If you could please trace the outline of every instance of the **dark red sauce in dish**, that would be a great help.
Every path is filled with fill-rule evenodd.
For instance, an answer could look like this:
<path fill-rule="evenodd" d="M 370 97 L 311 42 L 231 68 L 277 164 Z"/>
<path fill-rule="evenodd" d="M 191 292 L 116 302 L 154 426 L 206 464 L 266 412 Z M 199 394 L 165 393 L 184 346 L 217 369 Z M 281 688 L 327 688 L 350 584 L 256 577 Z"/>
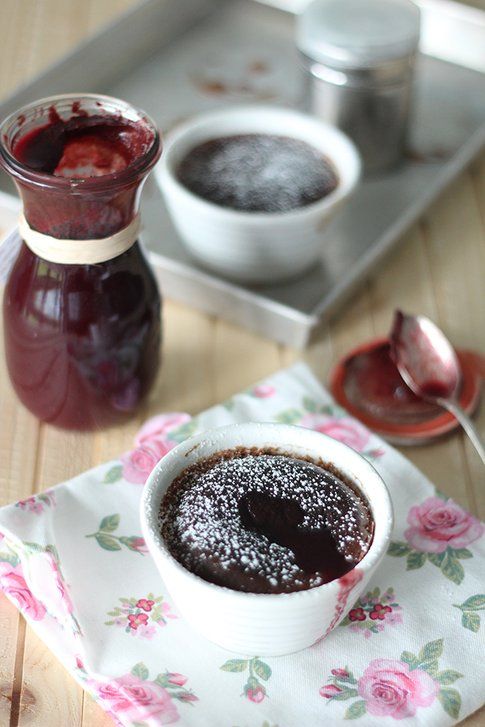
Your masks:
<path fill-rule="evenodd" d="M 441 408 L 416 396 L 403 380 L 391 357 L 389 343 L 385 342 L 378 346 L 359 353 L 347 359 L 344 364 L 345 370 L 344 390 L 348 399 L 353 405 L 375 417 L 380 417 L 388 421 L 411 421 L 416 422 L 423 421 L 440 414 Z"/>

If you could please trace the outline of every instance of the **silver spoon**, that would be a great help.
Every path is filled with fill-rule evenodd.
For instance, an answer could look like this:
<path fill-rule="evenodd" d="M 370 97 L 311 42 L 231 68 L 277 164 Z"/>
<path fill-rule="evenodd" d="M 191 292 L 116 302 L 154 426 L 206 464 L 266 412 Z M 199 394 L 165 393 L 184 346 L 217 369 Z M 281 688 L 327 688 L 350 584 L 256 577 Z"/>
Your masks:
<path fill-rule="evenodd" d="M 417 396 L 445 408 L 455 416 L 469 437 L 485 465 L 485 447 L 477 430 L 457 401 L 462 381 L 462 373 L 458 359 L 452 346 L 440 329 L 428 317 L 407 315 L 398 310 L 395 315 L 390 337 L 391 355 L 404 381 Z"/>

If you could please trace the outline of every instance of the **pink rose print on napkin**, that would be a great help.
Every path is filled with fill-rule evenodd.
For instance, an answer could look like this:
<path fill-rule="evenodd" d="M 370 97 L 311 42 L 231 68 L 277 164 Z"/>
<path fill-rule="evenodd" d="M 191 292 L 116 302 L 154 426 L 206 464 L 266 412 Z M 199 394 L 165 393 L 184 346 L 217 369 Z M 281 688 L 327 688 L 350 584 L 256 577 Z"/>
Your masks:
<path fill-rule="evenodd" d="M 360 422 L 348 416 L 344 410 L 333 404 L 323 406 L 311 397 L 304 397 L 300 408 L 288 409 L 281 412 L 276 416 L 276 420 L 283 423 L 299 425 L 327 435 L 351 447 L 369 459 L 377 459 L 385 454 L 385 450 L 381 448 L 373 449 L 369 447 L 372 435 Z"/>
<path fill-rule="evenodd" d="M 42 493 L 17 502 L 15 506 L 24 511 L 40 515 L 48 507 L 53 507 L 55 504 L 55 496 L 54 492 L 50 490 L 47 490 Z"/>
<path fill-rule="evenodd" d="M 124 543 L 130 551 L 137 552 L 143 555 L 148 553 L 148 548 L 146 545 L 145 541 L 142 537 L 138 536 L 129 536 L 124 539 Z"/>
<path fill-rule="evenodd" d="M 349 677 L 349 673 L 347 669 L 341 668 L 331 669 L 331 674 L 336 677 L 345 678 Z"/>
<path fill-rule="evenodd" d="M 442 553 L 449 547 L 455 549 L 464 548 L 482 536 L 484 529 L 483 524 L 451 499 L 444 500 L 439 497 L 430 497 L 420 505 L 412 507 L 408 514 L 407 521 L 411 527 L 404 532 L 404 536 L 411 546 L 420 551 L 435 553 Z"/>
<path fill-rule="evenodd" d="M 116 606 L 106 614 L 112 618 L 104 625 L 122 627 L 126 633 L 134 637 L 150 639 L 157 634 L 157 627 L 162 628 L 166 626 L 169 619 L 177 619 L 176 615 L 172 613 L 169 605 L 162 596 L 156 597 L 153 593 L 149 593 L 146 598 L 119 598 L 121 606 Z M 178 675 L 173 674 L 174 678 Z"/>
<path fill-rule="evenodd" d="M 173 699 L 192 706 L 198 699 L 194 694 L 183 686 L 187 680 L 182 674 L 168 672 L 160 673 L 152 682 L 149 678 L 149 672 L 146 666 L 141 662 L 134 666 L 130 673 L 105 682 L 88 679 L 85 684 L 91 691 L 104 709 L 120 718 L 124 722 L 141 723 L 154 726 L 173 723 L 179 721 L 179 714 Z"/>
<path fill-rule="evenodd" d="M 121 456 L 122 467 L 122 477 L 129 482 L 135 484 L 144 484 L 153 469 L 160 460 L 176 445 L 173 441 L 172 443 L 155 440 L 151 442 L 148 442 Z"/>
<path fill-rule="evenodd" d="M 42 603 L 36 600 L 29 588 L 23 576 L 22 569 L 20 564 L 13 566 L 11 563 L 3 562 L 0 565 L 0 587 L 10 600 L 11 599 L 23 614 L 32 619 L 37 621 L 43 619 L 46 614 L 46 610 Z"/>
<path fill-rule="evenodd" d="M 154 682 L 144 681 L 132 674 L 127 674 L 106 683 L 88 683 L 95 691 L 96 697 L 103 707 L 113 712 L 128 721 L 137 722 L 144 722 L 149 719 L 157 720 L 152 724 L 170 724 L 178 721 L 179 715 L 176 707 L 172 700 L 168 691 Z"/>
<path fill-rule="evenodd" d="M 380 589 L 376 587 L 359 598 L 347 615 L 340 624 L 340 627 L 349 627 L 350 631 L 363 634 L 365 638 L 369 638 L 374 634 L 384 631 L 386 627 L 390 625 L 395 626 L 402 623 L 402 607 L 396 602 L 396 598 L 392 587 L 381 593 Z"/>
<path fill-rule="evenodd" d="M 137 601 L 136 606 L 137 607 L 147 612 L 151 611 L 152 610 L 154 605 L 154 601 L 150 598 L 142 598 Z"/>
<path fill-rule="evenodd" d="M 22 500 L 16 503 L 16 507 L 22 510 L 36 514 L 42 513 L 44 508 L 41 503 L 37 501 L 35 497 L 31 497 L 24 500 Z"/>
<path fill-rule="evenodd" d="M 263 701 L 266 696 L 266 692 L 264 686 L 259 686 L 259 687 L 247 689 L 246 692 L 246 697 L 251 701 L 255 703 L 259 703 Z"/>
<path fill-rule="evenodd" d="M 326 684 L 320 688 L 319 692 L 322 697 L 329 699 L 342 692 L 342 688 L 334 684 Z M 336 671 L 335 669 L 331 671 Z"/>
<path fill-rule="evenodd" d="M 304 416 L 301 422 L 301 426 L 306 427 L 325 434 L 351 447 L 359 452 L 363 452 L 366 448 L 370 439 L 370 433 L 359 423 L 351 418 L 341 417 L 332 417 L 321 414 L 310 414 Z"/>
<path fill-rule="evenodd" d="M 71 628 L 74 633 L 80 633 L 80 627 L 73 613 L 73 605 L 68 588 L 61 571 L 57 555 L 47 545 L 45 550 L 38 549 L 31 552 L 26 562 L 26 578 L 33 592 L 41 595 L 43 603 L 48 613 L 62 625 Z"/>
<path fill-rule="evenodd" d="M 174 447 L 181 441 L 191 435 L 192 431 L 196 426 L 189 414 L 177 412 L 153 417 L 144 424 L 135 437 L 135 448 L 121 456 L 121 463 L 113 466 L 106 472 L 103 480 L 104 484 L 112 484 L 122 479 L 133 484 L 144 484 L 156 464 Z"/>
<path fill-rule="evenodd" d="M 261 384 L 253 387 L 249 392 L 252 396 L 257 398 L 264 399 L 272 397 L 276 392 L 275 388 L 268 384 Z"/>
<path fill-rule="evenodd" d="M 367 713 L 380 717 L 390 716 L 396 719 L 401 719 L 414 716 L 418 707 L 428 707 L 433 703 L 439 690 L 439 684 L 432 679 L 426 672 L 419 669 L 411 671 L 408 664 L 397 660 L 385 659 L 376 659 L 371 662 L 358 682 L 357 690 L 359 695 L 365 700 Z"/>
<path fill-rule="evenodd" d="M 181 674 L 177 673 L 168 673 L 167 676 L 169 683 L 178 686 L 184 686 L 187 681 L 187 677 Z"/>
<path fill-rule="evenodd" d="M 457 690 L 449 686 L 464 675 L 451 669 L 440 670 L 438 661 L 443 652 L 443 639 L 427 643 L 420 651 L 418 655 L 406 651 L 402 652 L 400 659 L 375 659 L 370 662 L 360 678 L 356 677 L 348 667 L 331 669 L 330 681 L 318 690 L 321 696 L 331 702 L 339 703 L 352 699 L 357 699 L 345 710 L 344 719 L 355 719 L 367 714 L 377 717 L 388 717 L 399 720 L 415 716 L 418 709 L 430 707 L 437 699 L 448 715 L 457 720 L 461 706 L 461 695 Z"/>
<path fill-rule="evenodd" d="M 160 441 L 166 441 L 169 433 L 187 423 L 191 421 L 191 415 L 184 413 L 177 412 L 173 413 L 160 415 L 150 418 L 141 428 L 135 438 L 135 446 L 141 446 L 147 442 Z"/>
<path fill-rule="evenodd" d="M 427 561 L 441 569 L 444 576 L 458 585 L 462 582 L 465 575 L 464 567 L 460 561 L 472 558 L 473 554 L 467 547 L 480 538 L 483 534 L 485 529 L 483 524 L 451 499 L 437 495 L 428 498 L 419 505 L 410 508 L 407 518 L 409 526 L 404 533 L 405 541 L 392 541 L 388 550 L 388 555 L 396 557 L 406 557 L 408 570 L 420 569 Z"/>

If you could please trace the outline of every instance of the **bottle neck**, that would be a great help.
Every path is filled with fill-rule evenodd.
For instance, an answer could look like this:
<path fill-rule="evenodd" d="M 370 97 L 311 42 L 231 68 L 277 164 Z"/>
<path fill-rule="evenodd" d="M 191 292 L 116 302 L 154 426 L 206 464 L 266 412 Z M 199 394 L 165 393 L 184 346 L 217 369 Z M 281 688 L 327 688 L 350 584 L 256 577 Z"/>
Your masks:
<path fill-rule="evenodd" d="M 32 229 L 47 235 L 61 239 L 83 240 L 105 238 L 115 234 L 130 224 L 138 212 L 141 188 L 144 180 L 127 187 L 99 192 L 79 193 L 61 192 L 44 188 L 38 188 L 19 180 L 15 180 L 23 203 L 25 218 Z"/>
<path fill-rule="evenodd" d="M 112 236 L 127 227 L 137 215 L 141 188 L 144 180 L 160 156 L 161 140 L 155 125 L 143 112 L 120 100 L 105 96 L 86 94 L 67 94 L 39 100 L 22 108 L 5 119 L 0 127 L 0 164 L 15 181 L 23 202 L 26 221 L 34 231 L 62 240 L 94 240 Z"/>

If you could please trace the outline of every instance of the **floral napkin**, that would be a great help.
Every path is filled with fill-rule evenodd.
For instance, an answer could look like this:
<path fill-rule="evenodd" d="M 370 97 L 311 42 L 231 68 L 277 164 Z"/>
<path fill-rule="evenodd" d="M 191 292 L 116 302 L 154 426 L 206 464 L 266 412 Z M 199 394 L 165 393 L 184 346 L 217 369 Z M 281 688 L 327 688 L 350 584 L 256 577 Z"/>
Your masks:
<path fill-rule="evenodd" d="M 485 550 L 484 525 L 439 492 L 407 460 L 336 406 L 305 365 L 297 364 L 196 417 L 178 413 L 153 418 L 139 431 L 134 450 L 37 496 L 0 510 L 0 586 L 72 675 L 121 726 L 146 727 L 175 723 L 189 727 L 293 727 L 343 724 L 347 719 L 365 727 L 402 720 L 409 725 L 452 725 L 478 708 L 485 700 L 485 623 L 480 622 L 485 605 Z M 200 637 L 183 621 L 151 560 L 140 533 L 138 509 L 143 484 L 156 462 L 174 445 L 194 433 L 215 426 L 246 420 L 275 420 L 313 428 L 348 443 L 371 461 L 389 486 L 397 520 L 389 551 L 365 594 L 350 609 L 344 621 L 324 641 L 300 653 L 281 657 L 229 653 Z"/>

